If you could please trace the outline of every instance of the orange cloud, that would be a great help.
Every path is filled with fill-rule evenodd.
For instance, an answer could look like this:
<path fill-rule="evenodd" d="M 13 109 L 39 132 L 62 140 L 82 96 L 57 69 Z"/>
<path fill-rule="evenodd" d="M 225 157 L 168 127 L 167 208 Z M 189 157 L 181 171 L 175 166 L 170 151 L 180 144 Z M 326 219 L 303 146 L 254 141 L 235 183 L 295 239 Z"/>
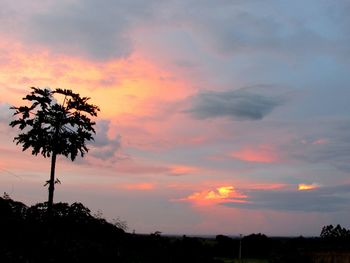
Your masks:
<path fill-rule="evenodd" d="M 247 202 L 247 200 L 245 200 L 248 196 L 243 194 L 239 192 L 232 186 L 222 186 L 220 187 L 219 187 L 214 190 L 206 190 L 199 192 L 195 192 L 185 198 L 180 200 L 181 201 L 186 201 L 194 203 L 200 205 L 204 205 L 220 203 L 228 201 L 231 202 Z"/>
<path fill-rule="evenodd" d="M 274 163 L 278 161 L 278 156 L 275 150 L 272 146 L 263 144 L 265 145 L 260 145 L 257 147 L 247 147 L 235 152 L 231 153 L 230 156 L 239 160 L 250 162 L 265 163 Z"/>
<path fill-rule="evenodd" d="M 311 190 L 316 189 L 320 187 L 318 184 L 312 183 L 314 184 L 299 184 L 298 186 L 298 190 L 302 191 L 307 190 Z"/>
<path fill-rule="evenodd" d="M 184 106 L 178 101 L 183 101 L 195 91 L 194 86 L 186 79 L 177 77 L 176 72 L 169 71 L 154 62 L 137 50 L 127 58 L 100 62 L 92 61 L 83 58 L 54 53 L 39 47 L 29 49 L 18 41 L 4 38 L 0 39 L 0 50 L 5 50 L 0 62 L 0 83 L 3 96 L 2 101 L 12 105 L 19 105 L 23 103 L 22 99 L 29 91 L 30 86 L 58 88 L 69 88 L 85 96 L 91 96 L 91 103 L 98 105 L 102 109 L 97 118 L 110 119 L 111 125 L 108 132 L 110 137 L 115 137 L 121 134 L 123 146 L 136 148 L 144 150 L 159 150 L 180 145 L 194 144 L 198 145 L 205 142 L 208 138 L 199 136 L 197 132 L 183 128 L 193 124 L 191 120 L 187 124 L 185 114 L 177 114 Z M 181 121 L 182 125 L 178 125 Z"/>
<path fill-rule="evenodd" d="M 152 105 L 174 101 L 185 98 L 191 93 L 185 80 L 174 78 L 173 73 L 166 71 L 136 52 L 126 59 L 120 59 L 102 63 L 91 61 L 81 58 L 53 54 L 47 50 L 38 48 L 29 50 L 21 44 L 13 40 L 0 39 L 0 50 L 7 50 L 0 63 L 0 83 L 3 87 L 6 100 L 11 103 L 20 103 L 22 97 L 28 93 L 30 86 L 61 88 L 69 88 L 86 96 L 91 95 L 93 103 L 101 107 L 100 117 L 109 118 L 125 114 L 130 114 L 138 116 L 152 116 L 157 113 L 158 109 Z M 13 92 L 21 87 L 22 92 Z"/>

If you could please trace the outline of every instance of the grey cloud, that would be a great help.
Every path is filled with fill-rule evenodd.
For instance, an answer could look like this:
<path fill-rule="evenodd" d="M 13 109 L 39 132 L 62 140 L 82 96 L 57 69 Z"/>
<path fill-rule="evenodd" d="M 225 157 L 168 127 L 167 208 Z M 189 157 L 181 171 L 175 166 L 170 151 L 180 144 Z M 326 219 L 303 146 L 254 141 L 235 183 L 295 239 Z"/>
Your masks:
<path fill-rule="evenodd" d="M 7 103 L 1 102 L 0 103 L 0 123 L 3 123 L 8 124 L 10 122 L 13 111 L 10 110 L 11 105 Z"/>
<path fill-rule="evenodd" d="M 32 29 L 31 35 L 27 36 L 34 41 L 39 41 L 46 44 L 60 52 L 76 55 L 81 55 L 90 57 L 94 59 L 110 59 L 116 57 L 124 57 L 129 55 L 133 47 L 130 32 L 133 26 L 137 21 L 146 19 L 150 17 L 149 13 L 151 9 L 152 1 L 146 1 L 140 0 L 134 1 L 122 0 L 118 1 L 108 0 L 103 1 L 91 0 L 87 0 L 56 6 L 58 7 L 32 17 L 31 23 Z"/>
<path fill-rule="evenodd" d="M 293 50 L 293 54 L 296 55 L 301 53 L 304 54 L 305 50 L 313 51 L 325 49 L 328 45 L 325 40 L 314 32 L 308 31 L 296 24 L 294 30 L 297 31 L 289 34 L 284 34 L 280 33 L 286 28 L 277 21 L 273 21 L 270 17 L 255 17 L 254 15 L 247 13 L 241 13 L 233 17 L 229 24 L 235 25 L 232 27 L 222 27 L 220 21 L 217 22 L 216 27 L 212 28 L 208 34 L 208 36 L 213 44 L 219 51 L 225 53 L 250 52 L 260 52 L 283 53 Z M 316 49 L 315 47 L 315 43 L 319 43 Z"/>
<path fill-rule="evenodd" d="M 320 3 L 320 1 L 309 1 L 307 5 L 302 1 L 295 1 L 286 8 L 286 4 L 282 1 L 220 1 L 220 4 L 206 1 L 203 5 L 198 6 L 196 1 L 190 1 L 177 5 L 173 10 L 174 23 L 180 19 L 193 38 L 197 40 L 198 49 L 205 49 L 210 51 L 211 55 L 215 52 L 221 56 L 238 58 L 233 55 L 255 56 L 260 55 L 264 56 L 264 60 L 283 60 L 288 63 L 293 62 L 305 63 L 308 58 L 326 54 L 339 59 L 348 59 L 350 53 L 349 44 L 349 20 L 348 16 L 349 4 L 345 1 L 338 1 L 334 3 Z M 314 26 L 318 23 L 325 26 Z M 304 12 L 298 12 L 301 8 Z"/>
<path fill-rule="evenodd" d="M 96 158 L 104 160 L 109 159 L 114 157 L 116 152 L 120 149 L 121 143 L 121 136 L 117 136 L 116 138 L 112 139 L 111 140 L 108 136 L 108 132 L 110 128 L 110 121 L 106 120 L 102 120 L 97 122 L 96 127 L 96 134 L 94 142 L 92 144 L 93 148 L 91 150 L 91 155 L 95 157 Z"/>
<path fill-rule="evenodd" d="M 180 4 L 173 4 L 171 10 L 176 10 L 171 13 L 175 23 L 179 20 L 183 22 L 192 34 L 194 38 L 200 39 L 203 44 L 208 46 L 217 52 L 225 55 L 230 54 L 259 52 L 270 53 L 277 53 L 286 56 L 292 55 L 294 57 L 301 54 L 308 54 L 327 50 L 333 51 L 331 42 L 316 31 L 305 25 L 303 19 L 303 14 L 299 17 L 285 9 L 285 4 L 281 4 L 275 1 L 264 1 L 264 5 L 259 1 L 221 1 L 219 4 L 208 1 L 198 6 L 197 1 L 180 1 Z M 297 8 L 302 4 L 297 1 L 291 7 Z"/>
<path fill-rule="evenodd" d="M 260 120 L 270 113 L 274 108 L 280 105 L 284 102 L 284 99 L 280 97 L 275 97 L 263 95 L 257 93 L 251 92 L 246 89 L 238 89 L 240 90 L 222 91 L 212 91 L 202 92 L 193 97 L 192 98 L 192 106 L 186 112 L 191 114 L 194 118 L 203 119 L 221 117 L 227 117 L 239 120 Z"/>
<path fill-rule="evenodd" d="M 311 27 L 303 24 L 303 13 L 299 17 L 289 13 L 285 9 L 285 5 L 271 1 L 267 4 L 260 1 L 223 1 L 219 3 L 211 1 L 201 1 L 200 5 L 194 0 L 165 1 L 145 0 L 98 0 L 58 1 L 44 1 L 44 8 L 39 7 L 43 1 L 36 3 L 28 2 L 8 4 L 12 1 L 6 0 L 7 5 L 0 12 L 0 31 L 12 32 L 20 32 L 26 36 L 26 42 L 46 44 L 56 51 L 70 54 L 87 56 L 96 59 L 106 59 L 128 56 L 133 49 L 133 41 L 137 36 L 133 29 L 142 27 L 152 38 L 160 32 L 154 28 L 167 28 L 166 32 L 178 30 L 190 34 L 195 41 L 199 50 L 209 46 L 219 53 L 230 54 L 244 52 L 264 52 L 276 53 L 289 57 L 294 57 L 299 54 L 306 55 L 316 52 L 334 52 L 334 46 L 340 46 L 348 50 L 347 39 L 328 39 Z M 303 2 L 296 1 L 291 7 L 298 8 Z M 178 40 L 175 46 L 171 45 L 171 50 L 178 50 Z M 321 11 L 317 19 L 323 19 L 324 15 Z M 323 11 L 326 15 L 327 7 Z M 184 45 L 189 45 L 188 40 Z"/>
<path fill-rule="evenodd" d="M 298 160 L 309 163 L 317 163 L 328 164 L 342 171 L 350 172 L 350 120 L 326 120 L 321 122 L 313 122 L 313 127 L 302 135 L 301 135 L 289 145 L 286 146 L 286 150 L 290 156 Z M 322 139 L 324 143 L 317 144 L 317 140 Z"/>
<path fill-rule="evenodd" d="M 284 191 L 280 190 L 252 190 L 248 192 L 248 196 L 247 203 L 241 203 L 231 202 L 225 203 L 222 205 L 233 207 L 251 209 L 268 209 L 280 211 L 290 211 L 313 212 L 334 212 L 346 210 L 348 209 L 348 205 L 350 201 L 350 185 L 339 186 L 327 187 L 304 191 L 293 191 L 289 190 Z"/>

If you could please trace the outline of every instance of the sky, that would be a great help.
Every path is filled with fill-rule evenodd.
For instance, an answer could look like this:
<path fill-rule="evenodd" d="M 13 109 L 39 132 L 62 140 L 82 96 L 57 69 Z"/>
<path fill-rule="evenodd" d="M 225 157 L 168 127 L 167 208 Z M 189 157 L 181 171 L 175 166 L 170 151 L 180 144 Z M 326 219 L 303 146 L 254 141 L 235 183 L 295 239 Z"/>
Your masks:
<path fill-rule="evenodd" d="M 127 222 L 130 231 L 145 233 L 160 231 L 167 234 L 228 235 L 263 233 L 269 235 L 318 236 L 324 225 L 339 224 L 349 229 L 350 207 L 350 16 L 350 2 L 345 0 L 264 0 L 167 0 L 163 1 L 147 0 L 0 0 L 0 191 L 29 205 L 47 200 L 47 189 L 43 186 L 49 176 L 50 160 L 41 156 L 32 156 L 30 151 L 24 151 L 12 141 L 18 131 L 7 124 L 14 118 L 9 107 L 23 105 L 22 98 L 30 92 L 30 87 L 70 89 L 91 98 L 90 102 L 101 107 L 96 123 L 95 142 L 88 144 L 89 154 L 73 162 L 63 157 L 58 158 L 56 174 L 62 184 L 56 187 L 55 202 L 81 202 L 97 214 L 100 210 L 108 220 L 119 219 Z"/>

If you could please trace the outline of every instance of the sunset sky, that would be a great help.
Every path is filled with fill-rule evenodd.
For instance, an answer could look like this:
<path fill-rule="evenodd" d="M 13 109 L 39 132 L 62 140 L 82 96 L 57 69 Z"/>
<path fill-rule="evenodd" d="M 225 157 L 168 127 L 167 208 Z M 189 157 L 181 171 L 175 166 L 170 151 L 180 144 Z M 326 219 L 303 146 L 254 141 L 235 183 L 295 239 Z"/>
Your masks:
<path fill-rule="evenodd" d="M 101 111 L 96 119 L 97 127 L 95 142 L 89 144 L 89 154 L 73 162 L 63 157 L 58 158 L 57 176 L 62 183 L 56 187 L 55 202 L 81 202 L 95 213 L 99 210 L 110 220 L 117 218 L 127 221 L 130 231 L 149 233 L 156 231 L 171 234 L 216 234 L 235 235 L 261 232 L 270 235 L 319 235 L 323 225 L 337 224 L 350 228 L 350 2 L 346 0 L 215 0 L 32 0 L 0 0 L 0 194 L 7 192 L 12 198 L 30 205 L 47 200 L 47 188 L 42 187 L 49 176 L 50 160 L 24 152 L 12 142 L 18 131 L 8 126 L 12 116 L 9 106 L 23 104 L 22 98 L 30 92 L 30 87 L 65 88 L 90 97 L 92 103 L 100 106 Z"/>

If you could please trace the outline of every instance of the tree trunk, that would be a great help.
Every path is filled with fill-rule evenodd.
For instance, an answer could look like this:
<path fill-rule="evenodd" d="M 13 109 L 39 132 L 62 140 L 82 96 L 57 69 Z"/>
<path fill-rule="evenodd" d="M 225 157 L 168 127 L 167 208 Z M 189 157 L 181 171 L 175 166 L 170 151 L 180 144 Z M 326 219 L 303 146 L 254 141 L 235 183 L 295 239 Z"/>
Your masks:
<path fill-rule="evenodd" d="M 51 221 L 52 214 L 53 202 L 55 186 L 55 170 L 57 153 L 56 148 L 57 150 L 57 143 L 59 135 L 60 126 L 60 122 L 58 119 L 57 122 L 55 126 L 55 132 L 53 138 L 53 142 L 52 140 L 53 147 L 51 159 L 51 168 L 49 184 L 48 191 L 48 205 L 47 210 L 49 221 Z"/>
<path fill-rule="evenodd" d="M 56 157 L 57 156 L 56 152 L 54 152 L 52 153 L 51 164 L 51 170 L 48 191 L 49 192 L 48 197 L 48 205 L 47 210 L 49 218 L 51 217 L 52 213 L 53 201 L 55 185 L 55 175 Z"/>

